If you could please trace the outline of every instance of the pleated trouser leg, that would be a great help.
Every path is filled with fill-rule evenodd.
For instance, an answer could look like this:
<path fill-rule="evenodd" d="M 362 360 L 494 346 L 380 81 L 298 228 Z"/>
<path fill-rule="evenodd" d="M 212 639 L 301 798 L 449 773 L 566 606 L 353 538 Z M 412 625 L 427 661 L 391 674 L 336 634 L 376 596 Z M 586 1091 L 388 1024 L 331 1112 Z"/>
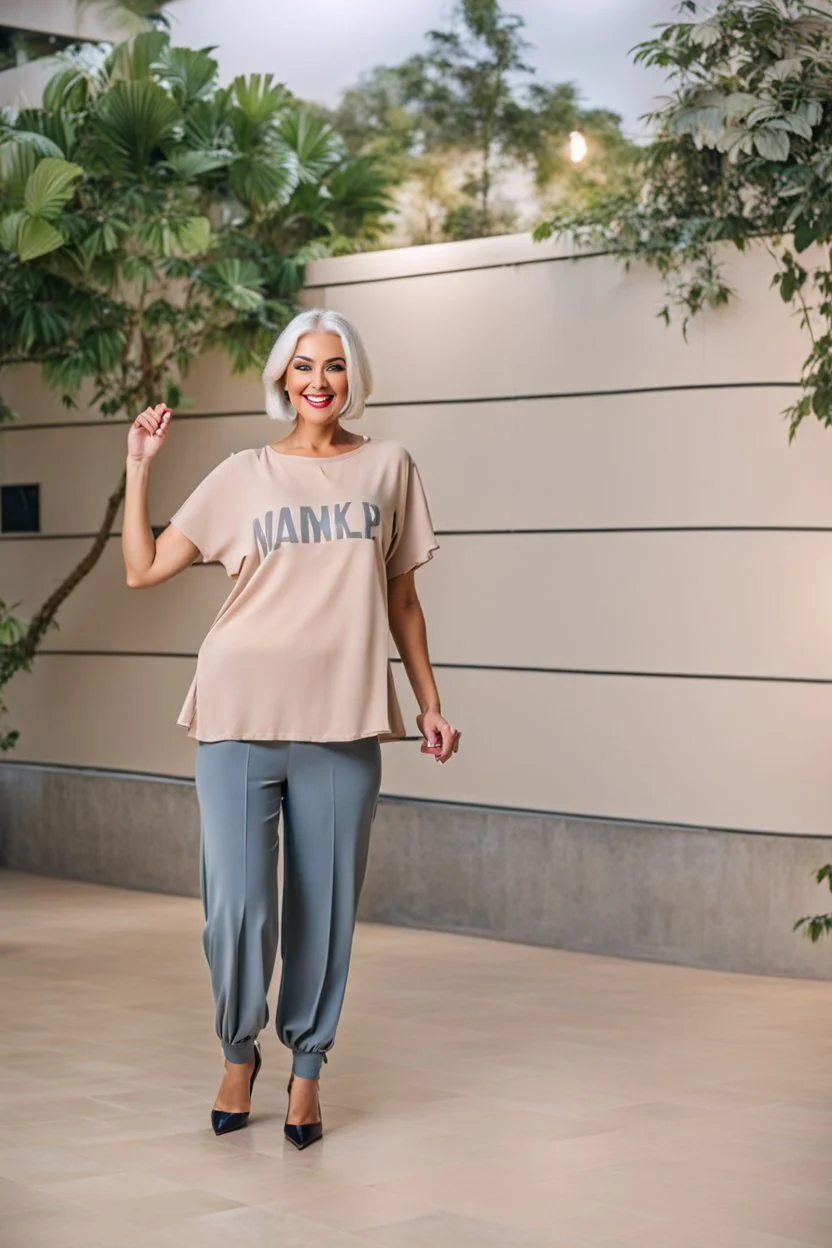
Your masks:
<path fill-rule="evenodd" d="M 226 1059 L 239 1064 L 253 1058 L 253 1040 L 269 1021 L 267 996 L 276 958 L 278 930 L 277 867 L 279 814 L 289 755 L 289 743 L 229 741 L 198 743 L 195 775 L 201 826 L 200 878 L 205 920 L 201 942 L 209 965 L 215 1005 L 215 1025 Z"/>
<path fill-rule="evenodd" d="M 284 877 L 281 941 L 282 970 L 276 1014 L 276 1031 L 281 1042 L 293 1051 L 293 1072 L 300 1077 L 317 1078 L 327 1051 L 332 1047 L 345 995 L 357 909 L 367 864 L 371 827 L 376 811 L 381 778 L 381 748 L 377 736 L 346 742 L 320 743 L 292 742 L 284 804 Z"/>
<path fill-rule="evenodd" d="M 200 878 L 205 921 L 202 938 L 216 1007 L 214 1024 L 227 1060 L 243 1064 L 252 1058 L 254 1037 L 269 1023 L 268 994 L 276 957 L 278 933 L 277 863 L 280 813 L 283 809 L 284 885 L 280 925 L 282 967 L 275 1022 L 278 1037 L 293 1053 L 293 1070 L 299 1077 L 316 1078 L 334 1039 L 344 999 L 356 918 L 381 780 L 381 746 L 376 736 L 353 741 L 328 743 L 223 741 L 198 744 L 195 775 L 201 825 Z"/>

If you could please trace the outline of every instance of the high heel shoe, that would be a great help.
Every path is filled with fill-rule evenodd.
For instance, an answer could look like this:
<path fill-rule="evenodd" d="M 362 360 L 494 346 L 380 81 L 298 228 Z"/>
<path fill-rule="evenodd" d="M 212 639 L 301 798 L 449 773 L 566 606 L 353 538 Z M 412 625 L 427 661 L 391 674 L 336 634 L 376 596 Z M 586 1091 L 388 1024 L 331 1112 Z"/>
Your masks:
<path fill-rule="evenodd" d="M 318 1111 L 318 1121 L 313 1123 L 299 1124 L 289 1124 L 287 1120 L 284 1124 L 284 1135 L 298 1150 L 303 1149 L 322 1138 L 323 1131 L 321 1117 L 320 1099 L 319 1094 L 317 1099 Z M 291 1092 L 294 1075 L 292 1073 L 287 1088 L 287 1092 Z"/>
<path fill-rule="evenodd" d="M 248 1122 L 250 1111 L 237 1112 L 220 1110 L 213 1107 L 211 1114 L 211 1122 L 215 1135 L 220 1135 L 243 1128 Z M 254 1044 L 254 1066 L 250 1081 L 250 1096 L 253 1091 L 254 1084 L 262 1064 L 262 1059 L 259 1041 L 255 1039 Z"/>

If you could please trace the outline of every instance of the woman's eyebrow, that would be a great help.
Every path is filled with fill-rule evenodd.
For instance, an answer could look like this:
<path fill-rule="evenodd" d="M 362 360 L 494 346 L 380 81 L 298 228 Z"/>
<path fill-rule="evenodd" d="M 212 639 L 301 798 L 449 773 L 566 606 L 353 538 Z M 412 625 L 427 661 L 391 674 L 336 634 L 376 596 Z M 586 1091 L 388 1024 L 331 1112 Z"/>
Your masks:
<path fill-rule="evenodd" d="M 344 357 L 340 356 L 335 357 L 330 357 L 324 361 L 325 363 L 332 362 L 338 360 L 345 362 Z M 309 362 L 314 362 L 311 357 L 303 356 L 305 355 L 297 355 L 292 358 L 303 360 Z"/>

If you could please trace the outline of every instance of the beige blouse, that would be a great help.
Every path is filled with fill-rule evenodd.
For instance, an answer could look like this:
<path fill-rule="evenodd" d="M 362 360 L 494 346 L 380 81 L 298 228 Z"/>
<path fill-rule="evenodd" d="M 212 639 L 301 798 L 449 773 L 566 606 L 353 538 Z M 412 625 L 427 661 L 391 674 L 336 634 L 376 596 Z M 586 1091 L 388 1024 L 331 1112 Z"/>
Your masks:
<path fill-rule="evenodd" d="M 428 561 L 438 547 L 419 470 L 405 446 L 393 441 L 367 438 L 352 450 L 329 458 L 289 455 L 265 446 L 233 453 L 201 480 L 170 521 L 198 547 L 204 562 L 220 561 L 234 584 L 200 647 L 195 673 L 177 722 L 195 739 L 340 741 L 378 735 L 382 741 L 401 740 L 406 734 L 389 661 L 388 580 Z"/>

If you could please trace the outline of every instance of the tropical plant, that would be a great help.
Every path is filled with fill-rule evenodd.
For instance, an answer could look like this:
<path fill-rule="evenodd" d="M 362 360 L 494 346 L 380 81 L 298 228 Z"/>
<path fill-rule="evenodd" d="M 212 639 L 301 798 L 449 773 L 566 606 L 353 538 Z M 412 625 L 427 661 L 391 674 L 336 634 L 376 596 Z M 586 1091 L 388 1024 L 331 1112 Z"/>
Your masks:
<path fill-rule="evenodd" d="M 401 199 L 418 197 L 423 205 L 424 225 L 412 241 L 483 236 L 516 228 L 517 208 L 512 195 L 498 197 L 504 174 L 529 169 L 538 192 L 555 190 L 554 196 L 576 204 L 594 183 L 615 184 L 621 171 L 632 165 L 634 148 L 621 133 L 619 117 L 607 110 L 582 108 L 574 84 L 549 85 L 531 81 L 534 71 L 524 58 L 529 45 L 522 34 L 524 18 L 503 11 L 498 0 L 458 0 L 450 29 L 426 32 L 427 49 L 392 67 L 378 67 L 363 76 L 328 116 L 355 152 L 373 153 L 384 158 L 406 190 Z M 567 157 L 568 136 L 575 129 L 587 135 L 591 158 L 578 169 Z"/>
<path fill-rule="evenodd" d="M 297 311 L 295 300 L 308 259 L 372 244 L 379 238 L 389 206 L 384 179 L 372 157 L 350 157 L 341 138 L 269 76 L 238 77 L 228 88 L 217 85 L 217 65 L 207 51 L 172 47 L 166 32 L 149 31 L 113 48 L 85 47 L 71 56 L 45 89 L 42 106 L 0 120 L 0 366 L 34 364 L 67 405 L 87 400 L 104 417 L 129 417 L 152 401 L 182 406 L 184 379 L 193 360 L 209 347 L 223 347 L 235 372 L 262 362 L 278 330 Z M 93 546 L 20 631 L 12 619 L 0 620 L 0 686 L 31 661 L 64 600 L 97 563 L 108 539 L 125 490 L 125 473 L 111 490 Z M 16 733 L 0 739 L 2 750 L 14 745 Z M 0 399 L 0 420 L 15 416 Z"/>
<path fill-rule="evenodd" d="M 801 393 L 787 409 L 790 441 L 803 420 L 812 414 L 826 426 L 832 423 L 832 233 L 832 13 L 803 0 L 723 0 L 704 14 L 696 0 L 684 0 L 678 11 L 687 19 L 661 25 L 659 35 L 636 46 L 635 62 L 665 70 L 672 90 L 667 104 L 649 116 L 656 137 L 643 151 L 637 176 L 624 191 L 613 196 L 601 193 L 578 212 L 559 210 L 534 230 L 535 239 L 568 233 L 581 244 L 600 245 L 623 257 L 628 265 L 635 257 L 655 267 L 664 279 L 667 301 L 658 314 L 669 322 L 673 310 L 681 311 L 683 331 L 692 315 L 727 303 L 734 293 L 724 275 L 719 245 L 766 247 L 774 262 L 773 286 L 799 316 L 810 348 L 801 372 Z"/>

